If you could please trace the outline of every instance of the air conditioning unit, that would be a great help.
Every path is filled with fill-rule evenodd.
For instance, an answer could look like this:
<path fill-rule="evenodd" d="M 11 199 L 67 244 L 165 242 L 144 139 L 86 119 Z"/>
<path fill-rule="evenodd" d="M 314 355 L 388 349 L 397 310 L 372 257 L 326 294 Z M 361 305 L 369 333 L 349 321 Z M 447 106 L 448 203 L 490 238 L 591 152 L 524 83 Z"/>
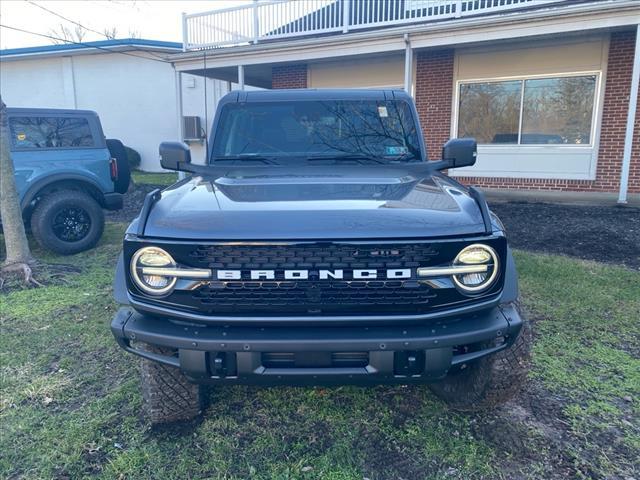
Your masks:
<path fill-rule="evenodd" d="M 200 117 L 196 116 L 183 116 L 183 129 L 184 141 L 201 141 L 204 137 L 204 132 L 202 129 L 201 124 Z"/>

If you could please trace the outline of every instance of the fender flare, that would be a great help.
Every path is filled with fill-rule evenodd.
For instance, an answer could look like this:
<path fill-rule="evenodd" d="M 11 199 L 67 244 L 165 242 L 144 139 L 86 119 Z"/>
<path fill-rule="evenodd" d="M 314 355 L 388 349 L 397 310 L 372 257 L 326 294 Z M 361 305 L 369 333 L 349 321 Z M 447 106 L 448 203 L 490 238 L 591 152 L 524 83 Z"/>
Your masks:
<path fill-rule="evenodd" d="M 103 191 L 99 184 L 92 179 L 82 175 L 70 173 L 57 173 L 59 174 L 48 175 L 38 180 L 32 185 L 27 190 L 21 201 L 21 209 L 23 213 L 27 210 L 30 204 L 43 189 L 55 183 L 67 181 L 83 184 L 89 187 L 94 191 L 99 193 L 98 201 L 102 206 L 104 202 Z"/>
<path fill-rule="evenodd" d="M 512 250 L 509 246 L 507 249 L 506 261 L 505 276 L 503 290 L 500 299 L 500 303 L 506 303 L 515 302 L 518 298 L 519 293 L 518 276 L 514 259 L 512 254 Z"/>
<path fill-rule="evenodd" d="M 124 305 L 128 305 L 129 301 L 127 291 L 123 253 L 121 252 L 118 257 L 115 272 L 113 284 L 113 296 L 115 300 L 118 304 Z"/>

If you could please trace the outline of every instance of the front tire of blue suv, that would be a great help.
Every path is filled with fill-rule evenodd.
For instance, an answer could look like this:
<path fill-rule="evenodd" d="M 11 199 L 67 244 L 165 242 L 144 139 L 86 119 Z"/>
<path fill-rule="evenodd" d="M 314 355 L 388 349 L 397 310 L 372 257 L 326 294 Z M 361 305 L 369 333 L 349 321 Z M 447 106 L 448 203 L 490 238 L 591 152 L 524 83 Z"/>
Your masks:
<path fill-rule="evenodd" d="M 205 403 L 204 391 L 203 386 L 190 382 L 178 368 L 142 358 L 141 369 L 141 383 L 145 413 L 153 426 L 193 420 L 201 414 Z M 155 355 L 171 356 L 178 352 L 171 349 L 148 344 L 140 343 L 136 348 Z"/>
<path fill-rule="evenodd" d="M 456 368 L 448 374 L 446 378 L 429 386 L 430 390 L 453 410 L 465 412 L 474 412 L 490 410 L 508 401 L 520 391 L 528 375 L 531 363 L 532 334 L 530 325 L 525 316 L 521 314 L 523 321 L 522 329 L 512 345 L 506 349 L 468 364 Z M 519 311 L 522 310 L 516 305 Z"/>
<path fill-rule="evenodd" d="M 104 227 L 104 214 L 101 207 L 95 199 L 85 192 L 76 190 L 59 190 L 46 195 L 37 204 L 31 218 L 31 227 L 34 237 L 41 246 L 46 249 L 62 255 L 69 255 L 81 252 L 94 247 L 101 237 Z"/>

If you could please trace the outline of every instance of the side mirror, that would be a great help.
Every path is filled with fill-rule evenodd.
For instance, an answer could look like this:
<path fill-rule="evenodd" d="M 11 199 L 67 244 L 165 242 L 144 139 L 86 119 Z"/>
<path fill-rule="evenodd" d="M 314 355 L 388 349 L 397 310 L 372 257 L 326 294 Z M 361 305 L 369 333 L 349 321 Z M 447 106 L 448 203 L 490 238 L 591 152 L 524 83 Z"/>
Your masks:
<path fill-rule="evenodd" d="M 462 138 L 458 139 L 450 139 L 444 146 L 442 152 L 442 159 L 449 164 L 449 168 L 456 168 L 470 166 L 475 164 L 477 156 L 477 143 L 475 139 L 471 138 Z"/>
<path fill-rule="evenodd" d="M 162 142 L 159 147 L 159 151 L 161 159 L 161 166 L 165 169 L 177 171 L 186 170 L 187 167 L 191 162 L 190 148 L 184 143 L 180 142 Z"/>

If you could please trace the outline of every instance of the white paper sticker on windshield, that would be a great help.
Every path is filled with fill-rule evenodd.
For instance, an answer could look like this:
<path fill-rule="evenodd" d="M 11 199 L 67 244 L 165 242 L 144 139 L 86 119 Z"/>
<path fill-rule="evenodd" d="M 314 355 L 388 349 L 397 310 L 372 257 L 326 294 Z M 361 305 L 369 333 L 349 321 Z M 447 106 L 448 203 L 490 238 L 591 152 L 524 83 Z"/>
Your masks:
<path fill-rule="evenodd" d="M 388 112 L 386 106 L 378 106 L 379 117 L 384 118 L 388 117 Z"/>

